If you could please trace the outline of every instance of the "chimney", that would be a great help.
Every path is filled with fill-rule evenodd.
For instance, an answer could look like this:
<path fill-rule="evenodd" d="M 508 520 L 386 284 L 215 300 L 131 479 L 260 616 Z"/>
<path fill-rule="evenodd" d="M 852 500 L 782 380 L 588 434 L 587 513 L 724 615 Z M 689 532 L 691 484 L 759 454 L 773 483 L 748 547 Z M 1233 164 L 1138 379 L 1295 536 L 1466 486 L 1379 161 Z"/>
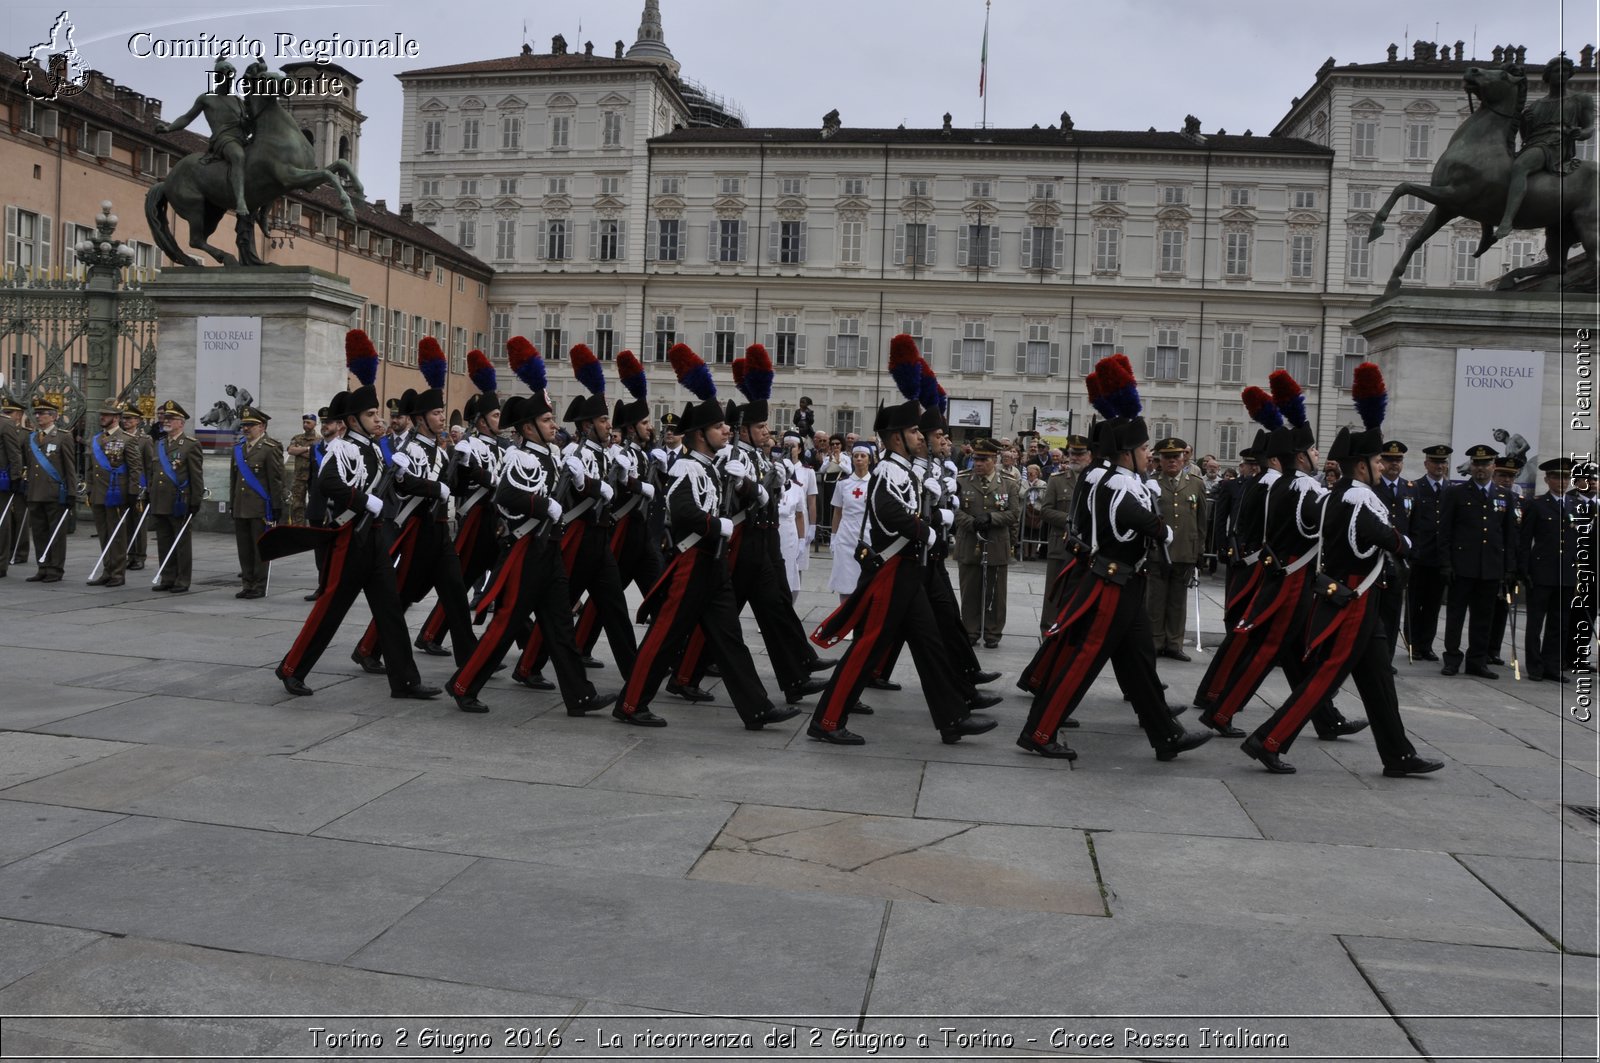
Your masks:
<path fill-rule="evenodd" d="M 1580 51 L 1580 68 L 1584 70 L 1592 69 L 1594 65 L 1595 51 L 1595 46 L 1592 44 L 1586 44 Z"/>
<path fill-rule="evenodd" d="M 593 57 L 594 52 L 594 45 L 592 41 L 586 41 L 584 47 L 584 55 Z"/>
<path fill-rule="evenodd" d="M 567 54 L 567 43 L 563 35 L 557 34 L 552 38 L 551 51 L 551 55 L 563 55 Z"/>
<path fill-rule="evenodd" d="M 401 205 L 399 213 L 399 217 L 407 221 L 413 220 L 413 206 L 409 202 Z"/>
<path fill-rule="evenodd" d="M 949 112 L 945 112 L 943 116 L 943 123 L 942 127 L 944 131 L 948 132 L 952 130 L 952 114 Z"/>
<path fill-rule="evenodd" d="M 387 213 L 386 199 L 380 198 L 373 202 L 373 208 L 377 211 Z"/>
<path fill-rule="evenodd" d="M 615 43 L 615 47 L 614 58 L 621 59 L 624 57 L 624 50 L 625 46 L 624 41 L 618 39 Z"/>
<path fill-rule="evenodd" d="M 1387 49 L 1387 61 L 1393 63 L 1398 61 L 1398 45 L 1391 43 Z"/>
<path fill-rule="evenodd" d="M 1465 42 L 1459 39 L 1454 46 L 1454 59 L 1457 61 L 1463 61 L 1464 55 Z"/>
<path fill-rule="evenodd" d="M 1063 132 L 1071 132 L 1074 128 L 1074 124 L 1069 112 L 1063 109 L 1060 116 L 1060 127 Z"/>
<path fill-rule="evenodd" d="M 823 123 L 822 134 L 824 138 L 830 137 L 838 131 L 841 127 L 841 120 L 839 111 L 835 109 L 826 114 L 823 118 Z"/>

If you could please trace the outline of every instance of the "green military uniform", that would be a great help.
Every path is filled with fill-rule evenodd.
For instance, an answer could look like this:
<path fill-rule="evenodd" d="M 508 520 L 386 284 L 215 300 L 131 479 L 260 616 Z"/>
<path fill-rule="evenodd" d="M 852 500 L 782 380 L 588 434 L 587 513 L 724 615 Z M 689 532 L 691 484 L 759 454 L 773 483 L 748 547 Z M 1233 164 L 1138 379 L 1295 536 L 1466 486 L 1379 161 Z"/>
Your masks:
<path fill-rule="evenodd" d="M 986 473 L 976 468 L 962 472 L 957 478 L 960 506 L 955 518 L 955 559 L 958 565 L 962 616 L 969 642 L 976 643 L 981 636 L 987 648 L 998 646 L 1006 621 L 1007 577 L 1014 541 L 1022 520 L 1023 493 L 1017 480 L 998 471 L 990 464 Z M 973 451 L 991 463 L 999 450 L 991 440 L 980 440 Z M 983 572 L 986 557 L 988 573 Z M 988 596 L 987 609 L 982 597 Z"/>
<path fill-rule="evenodd" d="M 291 438 L 288 445 L 288 458 L 293 462 L 293 472 L 287 504 L 289 523 L 299 525 L 304 524 L 310 480 L 314 470 L 311 451 L 322 439 L 316 425 L 316 418 L 308 416 L 312 423 L 311 428 Z M 304 448 L 304 453 L 292 453 L 298 448 Z"/>
<path fill-rule="evenodd" d="M 133 483 L 134 497 L 128 523 L 130 530 L 127 552 L 129 571 L 144 569 L 148 554 L 148 539 L 150 531 L 147 490 L 152 466 L 156 460 L 153 439 L 145 428 L 136 402 L 130 401 L 123 404 L 121 414 L 121 429 L 128 437 L 128 446 L 138 450 L 140 470 L 137 480 Z"/>
<path fill-rule="evenodd" d="M 0 579 L 6 575 L 13 554 L 25 561 L 28 552 L 27 501 L 25 497 L 26 467 L 24 444 L 25 434 L 12 417 L 25 411 L 8 393 L 0 392 Z"/>
<path fill-rule="evenodd" d="M 233 516 L 243 589 L 235 596 L 241 598 L 259 598 L 265 595 L 269 565 L 260 558 L 257 542 L 267 528 L 284 519 L 284 495 L 285 465 L 282 447 L 264 433 L 253 441 L 242 440 L 234 446 L 230 471 L 230 511 Z M 240 419 L 242 426 L 265 425 L 270 418 L 260 410 L 247 406 L 241 412 Z M 254 484 L 248 481 L 243 470 L 248 470 Z"/>
<path fill-rule="evenodd" d="M 1149 566 L 1146 603 L 1150 620 L 1155 651 L 1159 655 L 1188 660 L 1182 649 L 1186 627 L 1188 589 L 1204 550 L 1207 488 L 1203 478 L 1186 465 L 1175 477 L 1160 473 L 1155 478 L 1162 491 L 1158 500 L 1160 516 L 1174 534 L 1163 556 L 1157 546 Z M 1170 436 L 1156 445 L 1157 455 L 1183 454 L 1188 448 L 1184 441 Z"/>
<path fill-rule="evenodd" d="M 76 458 L 71 434 L 52 419 L 50 427 L 33 431 L 23 441 L 29 519 L 38 562 L 38 573 L 28 578 L 30 582 L 57 582 L 63 577 L 66 550 L 66 533 L 64 519 L 76 502 L 77 478 Z M 41 414 L 59 414 L 58 408 L 52 401 L 41 398 L 33 403 L 36 422 Z"/>
<path fill-rule="evenodd" d="M 199 441 L 180 432 L 176 438 L 165 434 L 155 445 L 155 457 L 148 478 L 152 521 L 154 525 L 160 562 L 166 564 L 155 590 L 182 593 L 189 589 L 192 572 L 192 536 L 183 527 L 199 509 L 204 497 L 203 455 Z M 188 415 L 178 403 L 169 399 L 158 408 L 157 417 L 164 422 L 174 418 L 187 422 Z"/>
<path fill-rule="evenodd" d="M 1077 469 L 1068 466 L 1050 475 L 1040 501 L 1040 517 L 1046 527 L 1046 549 L 1045 604 L 1041 611 L 1040 624 L 1041 631 L 1048 630 L 1055 620 L 1060 604 L 1055 594 L 1057 579 L 1068 561 L 1073 555 L 1069 546 L 1071 507 L 1073 497 L 1080 474 Z"/>
<path fill-rule="evenodd" d="M 113 421 L 111 425 L 93 437 L 87 449 L 85 464 L 87 495 L 104 559 L 99 575 L 89 581 L 90 585 L 121 586 L 125 583 L 130 526 L 137 519 L 132 510 L 142 474 L 142 447 Z M 99 413 L 117 419 L 123 410 L 115 400 L 107 400 Z"/>

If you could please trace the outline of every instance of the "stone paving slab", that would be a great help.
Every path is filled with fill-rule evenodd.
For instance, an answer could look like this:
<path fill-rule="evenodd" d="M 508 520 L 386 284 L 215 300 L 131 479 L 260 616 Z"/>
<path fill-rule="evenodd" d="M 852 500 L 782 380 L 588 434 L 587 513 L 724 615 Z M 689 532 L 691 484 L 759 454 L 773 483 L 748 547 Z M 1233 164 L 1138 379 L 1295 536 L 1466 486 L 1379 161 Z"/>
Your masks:
<path fill-rule="evenodd" d="M 117 821 L 123 817 L 106 813 L 9 800 L 0 801 L 0 864 L 9 863 L 86 834 Z"/>
<path fill-rule="evenodd" d="M 355 951 L 470 864 L 470 858 L 215 826 L 131 818 L 0 869 L 0 916 L 292 958 L 338 961 Z"/>
<path fill-rule="evenodd" d="M 116 688 L 114 684 L 80 682 L 84 677 L 105 675 L 114 671 L 135 667 L 160 667 L 138 656 L 123 653 L 113 646 L 110 653 L 102 632 L 89 628 L 78 633 L 83 649 L 67 650 L 0 646 L 0 674 L 22 676 L 46 676 L 56 683 L 127 690 L 137 689 L 133 687 Z M 12 602 L 8 596 L 5 607 L 17 615 L 26 615 L 27 605 Z"/>
<path fill-rule="evenodd" d="M 158 694 L 87 713 L 36 728 L 56 734 L 250 754 L 290 754 L 312 747 L 331 737 L 361 725 L 366 719 L 346 712 L 308 712 L 293 703 L 266 705 Z"/>
<path fill-rule="evenodd" d="M 193 661 L 178 659 L 159 659 L 125 663 L 112 669 L 86 673 L 74 680 L 74 685 L 242 704 L 268 705 L 305 700 L 289 695 L 268 669 L 220 662 Z M 318 675 L 317 688 L 329 687 L 344 677 Z M 288 648 L 286 643 L 272 662 L 274 666 Z"/>
<path fill-rule="evenodd" d="M 1596 914 L 1600 909 L 1595 864 L 1508 857 L 1464 855 L 1457 859 L 1526 919 L 1567 951 L 1592 955 L 1600 954 L 1600 942 L 1597 938 Z"/>
<path fill-rule="evenodd" d="M 1170 778 L 1153 775 L 1143 779 L 1134 793 L 1116 779 L 1077 771 L 1066 773 L 941 764 L 928 764 L 915 814 L 932 818 L 1123 831 L 1194 832 L 1199 834 L 1254 838 L 1260 835 L 1226 787 L 1215 779 Z"/>
<path fill-rule="evenodd" d="M 15 672 L 7 674 L 5 689 L 5 704 L 0 707 L 0 729 L 23 730 L 139 698 L 142 693 L 76 687 L 32 678 Z"/>
<path fill-rule="evenodd" d="M 159 794 L 193 777 L 222 771 L 242 758 L 237 754 L 138 744 L 106 757 L 1 791 L 0 798 L 92 809 L 119 809 L 134 801 Z"/>
<path fill-rule="evenodd" d="M 677 877 L 686 874 L 735 811 L 729 803 L 656 796 L 644 797 L 610 791 L 480 778 L 429 772 L 335 820 L 317 832 L 319 836 L 549 864 Z"/>
<path fill-rule="evenodd" d="M 116 754 L 129 748 L 129 744 L 80 738 L 17 732 L 0 732 L 0 789 L 45 776 Z"/>
<path fill-rule="evenodd" d="M 935 1030 L 941 1026 L 1012 1033 L 1025 1048 L 1047 1048 L 1052 1029 L 1074 1037 L 1110 1036 L 1109 1044 L 1075 1049 L 1086 1056 L 1118 1051 L 1141 1058 L 1170 1059 L 1180 1054 L 1124 1041 L 1126 1027 L 1145 1037 L 1182 1035 L 1196 1049 L 1204 1026 L 1232 1031 L 1240 1027 L 1287 1037 L 1289 1052 L 1345 1058 L 1417 1058 L 1417 1054 L 1334 938 L 1289 930 L 1227 929 L 917 904 L 894 903 L 869 1004 L 868 1030 Z M 1361 1019 L 1271 1018 L 1309 1014 L 1367 1016 Z M 938 1016 L 930 1020 L 908 1020 L 903 1016 Z"/>
<path fill-rule="evenodd" d="M 1094 835 L 1095 852 L 1113 916 L 1136 921 L 1178 921 L 1222 927 L 1279 928 L 1331 933 L 1426 939 L 1549 951 L 1549 943 L 1447 854 L 1363 847 L 1138 834 L 1120 831 Z"/>
<path fill-rule="evenodd" d="M 856 1012 L 864 997 L 883 915 L 883 903 L 854 898 L 782 892 L 729 885 L 483 860 L 424 902 L 348 962 L 364 968 L 545 993 L 615 1000 L 653 1008 L 709 1014 Z"/>
<path fill-rule="evenodd" d="M 62 927 L 0 919 L 0 987 L 8 986 L 27 975 L 101 939 L 101 935 L 92 932 Z"/>
<path fill-rule="evenodd" d="M 1512 1058 L 1524 1060 L 1591 1059 L 1596 1058 L 1595 1005 L 1597 991 L 1594 958 L 1429 942 L 1350 937 L 1343 940 L 1351 956 L 1425 1052 L 1436 1058 Z"/>

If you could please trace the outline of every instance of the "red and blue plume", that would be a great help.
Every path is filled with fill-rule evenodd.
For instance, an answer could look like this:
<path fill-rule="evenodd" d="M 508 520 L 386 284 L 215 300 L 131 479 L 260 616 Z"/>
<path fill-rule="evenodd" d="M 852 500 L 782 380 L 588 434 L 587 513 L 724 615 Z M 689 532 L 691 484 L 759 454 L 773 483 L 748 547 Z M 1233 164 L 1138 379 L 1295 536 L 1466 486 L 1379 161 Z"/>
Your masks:
<path fill-rule="evenodd" d="M 1355 368 L 1353 375 L 1352 396 L 1357 411 L 1367 429 L 1375 429 L 1381 426 L 1385 418 L 1388 400 L 1386 385 L 1379 366 L 1370 362 L 1363 362 Z"/>
<path fill-rule="evenodd" d="M 1257 386 L 1251 386 L 1244 389 L 1241 394 L 1242 401 L 1250 417 L 1267 430 L 1274 430 L 1284 427 L 1283 415 L 1267 391 Z"/>
<path fill-rule="evenodd" d="M 1136 380 L 1125 356 L 1112 356 L 1097 363 L 1095 369 L 1103 401 L 1109 405 L 1113 417 L 1131 419 L 1139 416 L 1142 411 L 1142 400 L 1138 390 Z"/>
<path fill-rule="evenodd" d="M 616 364 L 619 377 L 623 385 L 636 400 L 644 400 L 648 393 L 648 383 L 642 363 L 631 350 L 624 350 L 616 356 Z"/>
<path fill-rule="evenodd" d="M 591 348 L 580 342 L 570 349 L 569 356 L 577 380 L 593 395 L 605 396 L 606 382 L 602 366 Z"/>
<path fill-rule="evenodd" d="M 514 336 L 506 343 L 509 365 L 520 380 L 536 394 L 543 394 L 547 387 L 547 376 L 544 360 L 533 344 L 522 336 Z"/>
<path fill-rule="evenodd" d="M 1269 382 L 1273 400 L 1287 423 L 1295 428 L 1308 424 L 1304 397 L 1301 387 L 1287 371 L 1279 369 L 1269 375 Z"/>
<path fill-rule="evenodd" d="M 1085 385 L 1090 404 L 1102 418 L 1107 420 L 1114 419 L 1116 415 L 1114 409 L 1102 393 L 1098 376 L 1093 372 L 1085 377 Z"/>
<path fill-rule="evenodd" d="M 715 399 L 717 395 L 715 384 L 709 369 L 698 354 L 686 344 L 679 343 L 672 346 L 668 352 L 668 359 L 680 384 L 702 401 Z"/>
<path fill-rule="evenodd" d="M 481 392 L 493 392 L 497 390 L 497 375 L 495 369 L 485 354 L 480 350 L 475 349 L 468 352 L 467 363 L 469 376 L 476 388 Z"/>
<path fill-rule="evenodd" d="M 749 346 L 745 353 L 746 370 L 742 391 L 752 401 L 765 401 L 770 400 L 775 377 L 775 367 L 767 350 L 762 344 L 756 343 Z"/>
<path fill-rule="evenodd" d="M 430 388 L 441 389 L 445 386 L 448 373 L 448 362 L 442 348 L 434 337 L 425 335 L 419 343 L 419 367 Z"/>
<path fill-rule="evenodd" d="M 375 382 L 379 365 L 379 356 L 367 333 L 359 329 L 354 329 L 347 332 L 345 345 L 347 370 L 364 386 L 372 386 Z"/>
<path fill-rule="evenodd" d="M 745 396 L 747 400 L 754 401 L 747 388 L 746 381 L 748 370 L 748 360 L 742 356 L 735 359 L 730 365 L 732 379 L 736 389 Z"/>
<path fill-rule="evenodd" d="M 899 334 L 892 338 L 889 345 L 889 371 L 901 393 L 908 399 L 921 400 L 923 375 L 925 363 L 913 338 L 907 334 Z"/>
<path fill-rule="evenodd" d="M 932 367 L 919 354 L 919 363 L 921 375 L 917 400 L 925 410 L 936 410 L 942 414 L 946 413 L 947 401 L 944 389 L 939 383 Z"/>

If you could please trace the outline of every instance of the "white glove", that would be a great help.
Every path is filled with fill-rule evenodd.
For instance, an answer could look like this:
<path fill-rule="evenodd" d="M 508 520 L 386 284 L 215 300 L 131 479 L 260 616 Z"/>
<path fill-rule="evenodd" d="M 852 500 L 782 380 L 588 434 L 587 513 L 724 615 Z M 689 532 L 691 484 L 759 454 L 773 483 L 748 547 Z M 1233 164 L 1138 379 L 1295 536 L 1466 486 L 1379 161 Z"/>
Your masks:
<path fill-rule="evenodd" d="M 1402 534 L 1401 537 L 1403 541 L 1404 547 L 1407 552 L 1410 552 L 1412 548 L 1412 542 L 1409 537 Z"/>
<path fill-rule="evenodd" d="M 723 539 L 730 539 L 733 533 L 733 524 L 731 520 L 727 518 L 719 518 L 720 532 Z"/>
<path fill-rule="evenodd" d="M 383 509 L 383 501 L 376 495 L 365 495 L 364 504 L 365 509 L 372 515 L 376 517 L 380 515 Z"/>
<path fill-rule="evenodd" d="M 439 485 L 440 499 L 447 502 L 452 496 L 449 486 L 441 482 Z"/>
<path fill-rule="evenodd" d="M 453 448 L 454 452 L 460 457 L 464 459 L 475 457 L 478 453 L 477 446 L 477 441 L 469 438 L 464 438 L 454 443 Z"/>
<path fill-rule="evenodd" d="M 664 468 L 669 464 L 669 457 L 665 450 L 660 448 L 655 448 L 650 451 L 650 457 L 656 461 Z"/>
<path fill-rule="evenodd" d="M 414 467 L 413 461 L 410 455 L 403 451 L 395 451 L 391 457 L 391 461 L 400 472 L 404 474 L 412 474 Z"/>
<path fill-rule="evenodd" d="M 559 521 L 564 511 L 563 507 L 556 501 L 552 498 L 547 500 L 549 512 L 548 517 L 552 522 Z"/>
<path fill-rule="evenodd" d="M 942 524 L 946 527 L 953 525 L 954 515 L 954 511 L 950 509 L 941 509 L 938 511 Z"/>
<path fill-rule="evenodd" d="M 936 544 L 937 535 L 934 529 L 930 528 L 927 531 L 927 543 L 930 547 Z"/>
<path fill-rule="evenodd" d="M 923 489 L 936 500 L 943 494 L 943 484 L 937 479 L 930 477 L 922 482 Z"/>
<path fill-rule="evenodd" d="M 724 470 L 727 475 L 734 478 L 748 478 L 750 474 L 750 468 L 748 464 L 738 459 L 731 459 L 725 464 Z"/>
<path fill-rule="evenodd" d="M 652 500 L 656 495 L 656 489 L 654 485 L 646 481 L 642 481 L 639 485 L 639 489 L 642 495 L 648 500 Z"/>
<path fill-rule="evenodd" d="M 943 464 L 945 472 L 952 481 L 958 472 L 955 462 L 950 460 L 946 460 Z"/>
<path fill-rule="evenodd" d="M 959 494 L 958 483 L 954 475 L 949 475 L 943 481 L 945 493 L 953 497 Z"/>
<path fill-rule="evenodd" d="M 631 478 L 638 475 L 638 465 L 636 460 L 631 453 L 619 449 L 619 453 L 614 456 L 614 459 L 617 464 L 626 470 Z"/>
<path fill-rule="evenodd" d="M 807 525 L 804 541 L 809 545 L 814 542 L 816 534 L 816 525 Z"/>
<path fill-rule="evenodd" d="M 602 481 L 599 484 L 602 501 L 609 502 L 614 496 L 614 490 L 610 484 Z"/>
<path fill-rule="evenodd" d="M 1162 495 L 1162 489 L 1160 483 L 1155 480 L 1150 480 L 1145 483 L 1146 488 L 1152 496 L 1159 497 Z"/>
<path fill-rule="evenodd" d="M 575 454 L 567 456 L 564 460 L 565 467 L 571 472 L 574 486 L 581 491 L 586 485 L 587 477 L 582 460 Z"/>
<path fill-rule="evenodd" d="M 764 507 L 768 504 L 770 496 L 768 492 L 764 486 L 758 485 L 757 488 L 759 505 Z"/>
<path fill-rule="evenodd" d="M 730 460 L 734 457 L 735 449 L 731 443 L 730 443 L 716 451 L 714 457 L 719 460 L 724 461 Z"/>

